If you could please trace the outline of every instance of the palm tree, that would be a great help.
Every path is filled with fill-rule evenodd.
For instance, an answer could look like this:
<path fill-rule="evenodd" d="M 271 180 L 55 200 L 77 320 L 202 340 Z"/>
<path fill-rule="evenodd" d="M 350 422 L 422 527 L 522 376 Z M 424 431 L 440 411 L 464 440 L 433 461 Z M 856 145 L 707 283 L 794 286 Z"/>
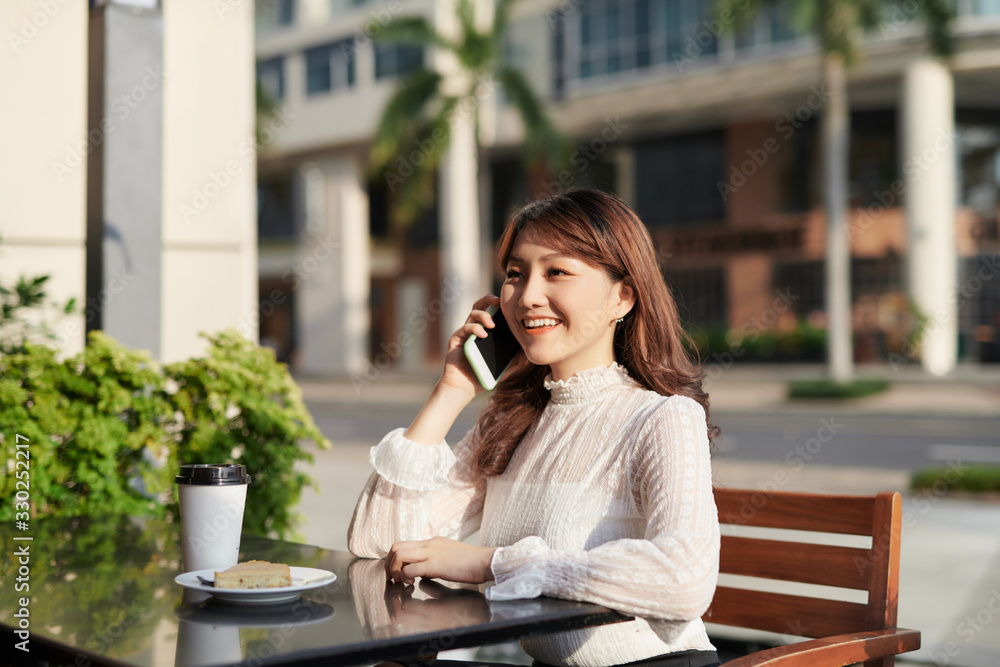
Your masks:
<path fill-rule="evenodd" d="M 719 9 L 737 17 L 736 25 L 743 25 L 764 7 L 785 5 L 789 10 L 794 28 L 817 36 L 822 57 L 823 76 L 828 98 L 821 120 L 821 136 L 823 160 L 823 193 L 827 224 L 825 283 L 828 347 L 827 353 L 830 376 L 835 382 L 848 383 L 854 377 L 850 299 L 850 253 L 848 227 L 849 110 L 846 71 L 858 58 L 857 36 L 880 26 L 895 6 L 897 0 L 720 0 Z M 919 17 L 924 23 L 932 51 L 939 56 L 951 55 L 953 47 L 949 25 L 954 15 L 949 0 L 923 0 L 917 4 Z"/>
<path fill-rule="evenodd" d="M 453 30 L 440 31 L 425 18 L 417 16 L 397 17 L 385 25 L 375 38 L 381 41 L 417 45 L 432 51 L 432 66 L 414 71 L 401 81 L 382 113 L 369 161 L 375 174 L 386 181 L 390 194 L 390 219 L 395 226 L 405 226 L 420 216 L 434 200 L 437 170 L 440 166 L 440 202 L 445 292 L 461 296 L 445 300 L 445 331 L 452 331 L 464 321 L 473 300 L 485 293 L 478 190 L 479 108 L 499 88 L 518 112 L 525 128 L 525 162 L 536 168 L 540 163 L 558 167 L 566 154 L 565 144 L 523 74 L 504 59 L 504 38 L 514 0 L 496 0 L 488 26 L 483 26 L 475 0 L 456 0 Z"/>

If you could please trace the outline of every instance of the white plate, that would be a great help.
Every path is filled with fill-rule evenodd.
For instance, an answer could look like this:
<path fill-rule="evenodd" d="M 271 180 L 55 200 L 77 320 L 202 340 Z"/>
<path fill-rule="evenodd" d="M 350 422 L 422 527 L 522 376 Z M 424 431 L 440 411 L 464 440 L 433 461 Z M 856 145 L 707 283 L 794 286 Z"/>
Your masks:
<path fill-rule="evenodd" d="M 290 571 L 293 583 L 291 586 L 255 589 L 219 589 L 201 583 L 196 577 L 200 576 L 214 582 L 215 569 L 210 569 L 187 572 L 175 577 L 175 582 L 187 589 L 208 593 L 220 601 L 236 604 L 258 605 L 292 601 L 299 597 L 302 592 L 327 585 L 336 580 L 336 574 L 326 570 L 312 568 L 291 566 Z"/>

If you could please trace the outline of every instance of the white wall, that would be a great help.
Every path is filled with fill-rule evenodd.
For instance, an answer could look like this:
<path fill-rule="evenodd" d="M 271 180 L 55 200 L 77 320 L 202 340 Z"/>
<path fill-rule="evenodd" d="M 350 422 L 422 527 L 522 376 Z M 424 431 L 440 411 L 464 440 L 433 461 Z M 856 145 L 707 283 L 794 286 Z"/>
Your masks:
<path fill-rule="evenodd" d="M 172 361 L 200 353 L 206 347 L 197 332 L 236 327 L 255 342 L 258 334 L 256 222 L 256 161 L 254 123 L 254 49 L 253 3 L 163 2 L 165 76 L 163 122 L 163 302 L 162 361 Z"/>
<path fill-rule="evenodd" d="M 6 92 L 0 111 L 0 125 L 4 130 L 4 142 L 0 157 L 0 236 L 0 280 L 9 285 L 19 276 L 51 275 L 46 291 L 57 302 L 74 296 L 82 305 L 85 295 L 86 165 L 87 34 L 88 26 L 87 2 L 54 3 L 45 11 L 37 0 L 4 0 L 0 5 L 0 78 Z M 82 316 L 56 319 L 53 324 L 65 355 L 81 350 L 84 340 L 84 321 Z"/>

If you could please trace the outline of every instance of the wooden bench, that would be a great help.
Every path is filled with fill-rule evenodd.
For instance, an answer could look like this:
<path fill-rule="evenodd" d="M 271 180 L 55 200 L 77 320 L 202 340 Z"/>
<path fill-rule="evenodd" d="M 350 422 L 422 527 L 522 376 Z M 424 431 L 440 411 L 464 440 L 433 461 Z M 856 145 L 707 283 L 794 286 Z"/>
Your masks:
<path fill-rule="evenodd" d="M 736 527 L 723 531 L 719 572 L 781 581 L 823 585 L 867 591 L 867 604 L 719 585 L 712 604 L 703 619 L 710 623 L 774 632 L 810 639 L 761 651 L 724 663 L 729 667 L 843 665 L 864 662 L 866 667 L 892 667 L 895 655 L 920 648 L 920 632 L 896 628 L 901 521 L 901 500 L 898 492 L 884 492 L 874 496 L 845 496 L 747 490 L 715 489 L 720 523 Z M 872 537 L 871 548 L 820 545 L 801 541 L 768 539 L 746 536 L 748 526 Z"/>

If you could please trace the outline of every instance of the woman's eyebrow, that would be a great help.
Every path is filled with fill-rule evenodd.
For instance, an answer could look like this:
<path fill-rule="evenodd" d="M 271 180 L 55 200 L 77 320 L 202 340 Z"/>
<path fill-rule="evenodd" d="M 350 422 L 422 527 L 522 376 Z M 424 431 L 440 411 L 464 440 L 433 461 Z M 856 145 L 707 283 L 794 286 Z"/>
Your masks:
<path fill-rule="evenodd" d="M 573 257 L 564 253 L 554 252 L 545 255 L 539 258 L 539 261 L 550 261 L 556 259 L 573 259 Z M 515 263 L 526 264 L 530 262 L 516 255 L 511 255 L 508 259 L 508 263 Z"/>

